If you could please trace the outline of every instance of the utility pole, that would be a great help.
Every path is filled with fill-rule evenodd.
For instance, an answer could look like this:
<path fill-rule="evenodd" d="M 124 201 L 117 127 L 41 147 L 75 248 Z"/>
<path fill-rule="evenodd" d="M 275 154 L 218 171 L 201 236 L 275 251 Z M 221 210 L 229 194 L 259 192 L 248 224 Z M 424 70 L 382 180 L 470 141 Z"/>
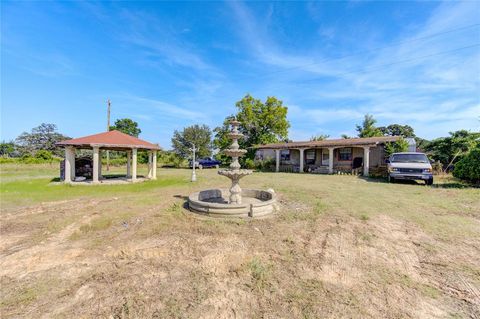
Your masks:
<path fill-rule="evenodd" d="M 109 98 L 107 101 L 107 132 L 110 131 L 110 117 L 111 103 Z M 109 150 L 107 150 L 106 155 L 107 163 L 106 170 L 109 171 Z"/>

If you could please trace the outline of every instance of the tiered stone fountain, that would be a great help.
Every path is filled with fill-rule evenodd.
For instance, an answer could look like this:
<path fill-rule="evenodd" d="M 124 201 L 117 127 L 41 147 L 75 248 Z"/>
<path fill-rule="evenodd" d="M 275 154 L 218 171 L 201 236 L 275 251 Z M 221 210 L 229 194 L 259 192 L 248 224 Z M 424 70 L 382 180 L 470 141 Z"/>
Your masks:
<path fill-rule="evenodd" d="M 243 137 L 243 134 L 238 131 L 239 122 L 234 120 L 230 122 L 232 129 L 228 136 L 232 139 L 232 143 L 229 149 L 224 150 L 225 154 L 232 157 L 232 162 L 229 169 L 219 170 L 218 174 L 225 176 L 231 180 L 231 186 L 228 191 L 223 189 L 212 189 L 202 191 L 189 195 L 189 207 L 192 211 L 205 214 L 212 216 L 235 217 L 258 217 L 267 215 L 273 212 L 277 209 L 276 196 L 272 190 L 268 191 L 249 189 L 242 190 L 239 184 L 240 179 L 251 174 L 252 170 L 241 169 L 238 159 L 243 156 L 247 151 L 239 148 L 238 139 Z"/>
<path fill-rule="evenodd" d="M 232 130 L 229 136 L 233 141 L 230 149 L 223 150 L 225 154 L 232 157 L 232 162 L 230 165 L 230 169 L 227 169 L 218 171 L 218 174 L 228 177 L 232 182 L 230 189 L 229 204 L 242 204 L 242 195 L 241 197 L 242 190 L 239 184 L 240 179 L 248 175 L 252 174 L 252 170 L 241 169 L 238 159 L 244 156 L 247 151 L 239 148 L 238 139 L 243 137 L 242 133 L 238 132 L 238 127 L 240 122 L 234 120 L 229 123 L 232 125 Z"/>

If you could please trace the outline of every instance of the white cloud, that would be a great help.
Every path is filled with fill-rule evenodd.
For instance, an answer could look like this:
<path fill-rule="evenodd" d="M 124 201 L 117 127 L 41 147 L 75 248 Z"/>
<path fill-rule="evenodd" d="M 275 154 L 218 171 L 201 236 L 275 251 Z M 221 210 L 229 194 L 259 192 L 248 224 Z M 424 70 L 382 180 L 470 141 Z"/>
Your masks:
<path fill-rule="evenodd" d="M 318 125 L 356 123 L 367 113 L 373 114 L 382 125 L 397 122 L 414 126 L 418 131 L 427 134 L 427 138 L 443 135 L 456 128 L 478 129 L 478 118 L 480 114 L 480 46 L 465 48 L 479 43 L 480 33 L 478 22 L 479 2 L 449 2 L 438 5 L 423 25 L 417 26 L 415 33 L 411 26 L 391 43 L 371 44 L 375 50 L 352 55 L 342 59 L 328 60 L 321 57 L 322 52 L 313 50 L 303 55 L 290 54 L 291 48 L 281 48 L 262 20 L 251 13 L 247 5 L 236 2 L 231 4 L 241 36 L 258 64 L 280 67 L 280 71 L 276 73 L 257 91 L 272 95 L 278 94 L 290 103 L 289 115 L 293 124 L 292 131 L 299 125 L 313 129 Z M 342 126 L 338 130 L 350 129 Z M 328 30 L 333 35 L 336 30 Z"/>
<path fill-rule="evenodd" d="M 115 97 L 117 100 L 120 108 L 123 108 L 141 110 L 144 112 L 141 116 L 137 115 L 140 119 L 142 115 L 151 117 L 153 115 L 164 119 L 169 118 L 173 118 L 178 122 L 179 120 L 196 121 L 201 121 L 206 119 L 206 114 L 198 111 L 178 106 L 159 100 L 126 94 L 122 94 Z M 150 111 L 152 115 L 145 115 L 145 111 Z"/>

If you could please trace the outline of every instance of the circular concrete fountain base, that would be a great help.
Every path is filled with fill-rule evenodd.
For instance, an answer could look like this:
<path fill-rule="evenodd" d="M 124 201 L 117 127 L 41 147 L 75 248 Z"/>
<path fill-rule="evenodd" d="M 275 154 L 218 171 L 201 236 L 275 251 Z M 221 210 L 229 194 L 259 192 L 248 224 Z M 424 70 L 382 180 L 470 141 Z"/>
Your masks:
<path fill-rule="evenodd" d="M 271 214 L 277 210 L 276 196 L 273 191 L 268 191 L 248 189 L 242 190 L 242 204 L 228 204 L 229 191 L 224 189 L 210 189 L 191 194 L 188 199 L 189 206 L 189 210 L 199 213 L 215 217 L 262 217 Z"/>

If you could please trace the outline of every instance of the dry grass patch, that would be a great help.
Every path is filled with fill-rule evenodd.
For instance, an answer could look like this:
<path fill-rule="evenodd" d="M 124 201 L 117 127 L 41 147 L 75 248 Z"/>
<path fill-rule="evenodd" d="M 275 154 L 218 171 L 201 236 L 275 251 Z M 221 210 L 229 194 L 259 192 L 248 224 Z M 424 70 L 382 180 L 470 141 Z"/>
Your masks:
<path fill-rule="evenodd" d="M 2 291 L 0 309 L 4 318 L 55 317 L 180 318 L 424 318 L 473 317 L 480 312 L 478 300 L 480 283 L 480 190 L 469 188 L 428 187 L 412 184 L 391 184 L 349 176 L 332 176 L 261 173 L 244 178 L 242 185 L 249 188 L 273 188 L 279 195 L 281 212 L 263 220 L 214 219 L 192 214 L 185 209 L 186 195 L 201 189 L 217 187 L 227 188 L 230 184 L 213 170 L 198 171 L 198 183 L 189 183 L 189 170 L 158 170 L 159 181 L 121 187 L 47 188 L 45 174 L 55 176 L 58 169 L 47 169 L 36 178 L 33 172 L 17 169 L 7 178 L 14 184 L 2 185 L 2 199 L 0 260 Z M 32 184 L 28 184 L 26 176 L 33 176 Z"/>

